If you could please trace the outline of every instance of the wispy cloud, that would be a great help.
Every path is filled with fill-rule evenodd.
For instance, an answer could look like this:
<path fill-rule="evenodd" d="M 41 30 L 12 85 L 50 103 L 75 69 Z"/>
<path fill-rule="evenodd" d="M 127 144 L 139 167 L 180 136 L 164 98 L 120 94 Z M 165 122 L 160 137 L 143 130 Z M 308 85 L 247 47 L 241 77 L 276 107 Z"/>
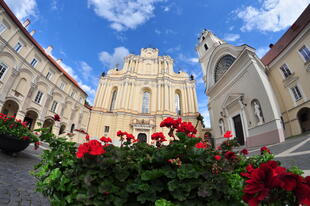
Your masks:
<path fill-rule="evenodd" d="M 268 47 L 261 47 L 257 49 L 256 52 L 257 56 L 260 58 L 261 58 L 266 54 L 269 49 Z"/>
<path fill-rule="evenodd" d="M 123 31 L 129 29 L 134 29 L 138 26 L 144 23 L 154 16 L 154 11 L 156 3 L 164 1 L 165 0 L 116 0 L 118 1 L 112 0 L 88 0 L 88 6 L 93 9 L 97 15 L 106 19 L 111 22 L 110 27 L 117 31 Z"/>
<path fill-rule="evenodd" d="M 118 64 L 121 66 L 123 65 L 124 59 L 128 54 L 129 56 L 129 51 L 127 48 L 123 47 L 116 47 L 118 48 L 114 48 L 114 53 L 112 54 L 106 51 L 103 51 L 99 53 L 99 58 L 102 63 L 106 66 L 110 68 L 115 67 L 116 64 Z"/>
<path fill-rule="evenodd" d="M 240 9 L 236 11 L 238 17 L 244 21 L 244 23 L 240 30 L 244 31 L 250 31 L 254 30 L 265 31 L 269 31 L 276 32 L 286 28 L 292 24 L 307 6 L 310 2 L 309 0 L 258 0 L 261 4 L 260 8 L 256 8 L 252 6 L 248 6 L 245 8 Z"/>
<path fill-rule="evenodd" d="M 225 41 L 234 42 L 240 38 L 240 35 L 239 34 L 227 33 L 228 34 L 224 34 L 224 38 L 223 38 Z"/>
<path fill-rule="evenodd" d="M 36 16 L 37 14 L 37 4 L 36 0 L 5 0 L 5 1 L 16 16 L 19 20 L 22 20 L 31 16 Z"/>

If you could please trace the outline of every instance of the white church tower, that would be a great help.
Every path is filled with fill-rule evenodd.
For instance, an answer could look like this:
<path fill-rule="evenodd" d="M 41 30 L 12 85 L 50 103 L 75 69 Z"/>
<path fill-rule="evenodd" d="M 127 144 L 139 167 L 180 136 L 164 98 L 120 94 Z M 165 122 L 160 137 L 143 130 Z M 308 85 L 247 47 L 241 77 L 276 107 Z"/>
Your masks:
<path fill-rule="evenodd" d="M 210 114 L 212 133 L 216 144 L 220 144 L 223 140 L 224 131 L 231 130 L 237 138 L 241 145 L 245 145 L 250 147 L 255 146 L 275 143 L 284 141 L 284 137 L 281 119 L 281 117 L 273 90 L 265 72 L 265 67 L 255 53 L 255 49 L 247 45 L 235 46 L 229 44 L 215 36 L 212 32 L 205 30 L 200 35 L 198 44 L 196 48 L 202 68 L 203 76 L 206 88 L 206 94 L 209 99 L 208 106 Z"/>

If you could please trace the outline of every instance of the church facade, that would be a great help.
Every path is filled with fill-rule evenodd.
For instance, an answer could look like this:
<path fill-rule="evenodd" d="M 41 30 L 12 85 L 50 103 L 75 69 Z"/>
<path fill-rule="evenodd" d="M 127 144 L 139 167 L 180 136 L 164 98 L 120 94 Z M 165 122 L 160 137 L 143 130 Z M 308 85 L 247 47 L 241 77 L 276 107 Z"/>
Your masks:
<path fill-rule="evenodd" d="M 176 118 L 180 117 L 185 121 L 189 121 L 196 125 L 198 113 L 198 106 L 194 79 L 184 72 L 175 73 L 173 69 L 173 59 L 168 56 L 159 56 L 159 49 L 151 48 L 143 48 L 140 55 L 130 55 L 125 58 L 124 65 L 122 69 L 115 68 L 108 71 L 106 75 L 104 73 L 99 82 L 93 107 L 91 113 L 88 131 L 91 136 L 95 138 L 99 138 L 104 135 L 113 138 L 113 143 L 117 143 L 116 132 L 119 130 L 131 133 L 141 141 L 145 141 L 151 144 L 151 134 L 162 131 L 167 132 L 164 128 L 159 127 L 161 121 L 169 116 Z"/>
<path fill-rule="evenodd" d="M 208 108 L 209 108 L 212 130 L 212 134 L 215 138 L 217 145 L 223 140 L 223 135 L 227 130 L 231 130 L 237 138 L 241 145 L 253 146 L 265 144 L 270 144 L 284 141 L 284 135 L 279 107 L 271 85 L 266 74 L 266 69 L 260 60 L 256 55 L 254 49 L 246 45 L 238 46 L 234 46 L 227 43 L 215 36 L 212 32 L 206 30 L 202 32 L 197 49 L 202 68 L 206 89 L 206 93 L 209 98 Z"/>
<path fill-rule="evenodd" d="M 232 131 L 241 145 L 252 146 L 256 146 L 277 143 L 284 141 L 286 137 L 302 134 L 303 132 L 310 131 L 310 83 L 309 85 L 310 74 L 310 4 L 297 20 L 275 44 L 270 44 L 270 49 L 261 60 L 258 58 L 254 49 L 247 45 L 235 46 L 227 43 L 215 36 L 212 32 L 205 30 L 202 32 L 196 47 L 203 73 L 206 90 L 206 94 L 209 98 L 209 108 L 212 131 L 211 132 L 217 144 L 223 141 L 223 133 L 228 130 Z"/>

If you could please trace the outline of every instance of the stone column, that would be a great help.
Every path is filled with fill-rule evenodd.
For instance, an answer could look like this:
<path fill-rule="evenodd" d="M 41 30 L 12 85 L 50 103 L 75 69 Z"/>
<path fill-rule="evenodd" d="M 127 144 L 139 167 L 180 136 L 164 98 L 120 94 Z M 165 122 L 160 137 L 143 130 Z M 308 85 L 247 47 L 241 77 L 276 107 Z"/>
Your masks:
<path fill-rule="evenodd" d="M 165 79 L 164 84 L 164 111 L 169 111 L 169 104 L 168 106 L 169 102 L 168 89 L 167 81 Z"/>
<path fill-rule="evenodd" d="M 0 101 L 4 102 L 6 97 L 7 97 L 9 93 L 12 88 L 15 81 L 15 80 L 19 74 L 20 73 L 18 69 L 15 67 L 13 67 L 12 70 L 12 72 L 10 76 L 4 85 L 0 96 Z"/>
<path fill-rule="evenodd" d="M 45 117 L 48 110 L 51 102 L 53 98 L 53 96 L 51 94 L 47 94 L 47 96 L 44 106 L 42 104 L 43 109 L 40 116 L 40 119 L 44 119 L 45 121 Z"/>

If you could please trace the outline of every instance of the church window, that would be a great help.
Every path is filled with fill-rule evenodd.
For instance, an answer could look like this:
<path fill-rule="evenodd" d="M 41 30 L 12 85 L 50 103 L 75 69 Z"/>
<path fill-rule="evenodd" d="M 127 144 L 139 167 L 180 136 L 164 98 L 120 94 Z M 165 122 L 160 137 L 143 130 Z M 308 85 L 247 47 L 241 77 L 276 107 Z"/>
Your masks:
<path fill-rule="evenodd" d="M 287 78 L 292 74 L 290 70 L 286 64 L 283 64 L 280 68 L 285 78 Z"/>
<path fill-rule="evenodd" d="M 293 87 L 292 86 L 291 90 L 293 94 L 296 101 L 300 100 L 301 98 L 302 100 L 302 95 L 298 86 L 297 85 Z"/>
<path fill-rule="evenodd" d="M 216 83 L 219 79 L 220 79 L 233 63 L 235 60 L 236 59 L 232 56 L 230 55 L 226 55 L 224 56 L 220 59 L 216 65 L 215 70 L 214 77 Z"/>
<path fill-rule="evenodd" d="M 177 115 L 181 115 L 181 109 L 180 96 L 177 92 L 175 96 L 175 101 L 176 111 Z"/>
<path fill-rule="evenodd" d="M 303 47 L 299 49 L 299 52 L 303 57 L 305 61 L 306 62 L 310 61 L 310 51 L 305 44 Z"/>
<path fill-rule="evenodd" d="M 143 99 L 142 109 L 142 113 L 149 113 L 150 99 L 150 93 L 148 92 L 144 92 Z"/>
<path fill-rule="evenodd" d="M 33 59 L 30 64 L 34 67 L 37 65 L 38 61 L 36 58 L 33 58 Z"/>
<path fill-rule="evenodd" d="M 208 48 L 207 44 L 204 44 L 204 47 L 207 52 Z"/>
<path fill-rule="evenodd" d="M 5 73 L 7 69 L 7 66 L 5 64 L 1 63 L 0 64 L 0 80 L 1 80 Z"/>
<path fill-rule="evenodd" d="M 107 133 L 109 132 L 109 126 L 105 126 L 104 128 L 104 132 Z"/>
<path fill-rule="evenodd" d="M 117 90 L 114 90 L 112 96 L 110 107 L 110 111 L 112 111 L 114 109 L 115 103 L 117 92 Z"/>

